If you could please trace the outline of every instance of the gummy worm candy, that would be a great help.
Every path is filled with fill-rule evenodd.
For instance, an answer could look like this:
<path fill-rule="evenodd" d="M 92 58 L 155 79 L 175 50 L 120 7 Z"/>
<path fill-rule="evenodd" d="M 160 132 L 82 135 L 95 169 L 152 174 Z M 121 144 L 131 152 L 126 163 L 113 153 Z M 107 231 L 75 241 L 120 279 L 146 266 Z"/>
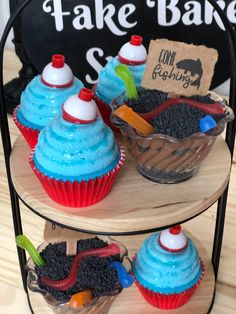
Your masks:
<path fill-rule="evenodd" d="M 224 114 L 224 111 L 221 104 L 216 102 L 217 103 L 211 104 L 207 104 L 199 102 L 193 99 L 190 99 L 182 97 L 181 98 L 177 98 L 169 99 L 162 104 L 151 112 L 140 114 L 144 119 L 148 121 L 155 117 L 168 108 L 174 105 L 185 103 L 189 105 L 190 106 L 197 108 L 202 111 L 209 114 Z"/>
<path fill-rule="evenodd" d="M 92 291 L 88 289 L 77 293 L 73 295 L 72 296 L 69 302 L 69 307 L 76 308 L 80 308 L 91 302 L 92 298 Z"/>
<path fill-rule="evenodd" d="M 125 268 L 120 262 L 116 261 L 113 261 L 109 266 L 117 271 L 118 278 L 123 288 L 127 288 L 131 286 L 132 285 L 134 281 L 133 277 L 129 274 Z"/>
<path fill-rule="evenodd" d="M 205 133 L 214 128 L 217 126 L 217 122 L 214 119 L 214 118 L 209 115 L 204 116 L 206 117 L 200 119 L 199 125 L 200 129 L 201 132 Z"/>
<path fill-rule="evenodd" d="M 115 69 L 115 73 L 123 80 L 126 90 L 127 94 L 129 99 L 134 99 L 132 98 L 138 99 L 138 94 L 133 77 L 128 66 L 124 64 L 119 64 Z"/>
<path fill-rule="evenodd" d="M 76 283 L 79 265 L 82 259 L 86 257 L 93 256 L 106 257 L 111 255 L 115 255 L 120 253 L 120 248 L 117 244 L 113 243 L 103 248 L 97 249 L 92 249 L 84 251 L 81 252 L 76 255 L 72 263 L 70 274 L 64 279 L 62 280 L 52 280 L 46 277 L 43 277 L 40 279 L 41 283 L 48 286 L 61 291 L 65 291 Z"/>
<path fill-rule="evenodd" d="M 18 235 L 16 238 L 16 242 L 17 246 L 18 246 L 24 249 L 28 252 L 34 263 L 36 265 L 40 267 L 41 267 L 45 266 L 45 262 L 42 257 L 41 257 L 39 253 L 30 240 L 24 235 Z"/>
<path fill-rule="evenodd" d="M 155 131 L 154 127 L 138 114 L 132 110 L 133 109 L 127 106 L 128 105 L 123 104 L 114 111 L 114 114 L 137 130 L 137 131 L 143 135 L 147 136 L 149 135 Z"/>

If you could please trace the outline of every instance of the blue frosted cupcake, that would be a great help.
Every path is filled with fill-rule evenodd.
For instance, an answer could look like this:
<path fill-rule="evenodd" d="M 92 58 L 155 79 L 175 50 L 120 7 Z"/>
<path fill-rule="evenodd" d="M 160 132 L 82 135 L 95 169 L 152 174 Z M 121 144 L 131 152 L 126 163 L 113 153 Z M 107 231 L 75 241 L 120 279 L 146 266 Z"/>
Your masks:
<path fill-rule="evenodd" d="M 136 285 L 145 299 L 153 306 L 163 309 L 172 309 L 180 307 L 189 300 L 201 282 L 204 274 L 204 269 L 203 264 L 200 259 L 196 248 L 191 239 L 187 238 L 181 230 L 181 226 L 177 226 L 152 235 L 146 239 L 138 252 L 133 264 L 133 271 L 136 281 Z"/>
<path fill-rule="evenodd" d="M 68 65 L 64 61 L 64 56 L 60 55 L 53 55 L 52 60 L 44 69 L 41 75 L 36 76 L 29 84 L 26 88 L 21 97 L 21 104 L 14 110 L 13 119 L 28 143 L 32 148 L 36 145 L 39 133 L 53 118 L 61 113 L 64 101 L 70 96 L 78 92 L 83 86 L 82 82 L 73 76 L 72 72 Z"/>
<path fill-rule="evenodd" d="M 118 147 L 115 141 L 113 133 L 98 114 L 96 104 L 92 99 L 93 95 L 92 91 L 82 88 L 79 94 L 70 97 L 63 105 L 63 113 L 52 121 L 47 126 L 40 134 L 37 146 L 30 157 L 30 163 L 34 171 L 40 180 L 44 188 L 50 197 L 55 201 L 63 205 L 73 207 L 82 207 L 94 204 L 102 200 L 110 191 L 116 176 L 124 160 L 124 151 Z M 68 209 L 69 212 L 75 212 L 75 209 Z"/>
<path fill-rule="evenodd" d="M 102 116 L 104 120 L 108 125 L 112 127 L 110 120 L 111 109 L 109 105 L 113 99 L 121 94 L 125 91 L 125 87 L 123 81 L 115 74 L 115 69 L 120 63 L 127 64 L 129 68 L 134 79 L 136 85 L 140 86 L 143 77 L 147 55 L 146 49 L 142 44 L 142 37 L 133 34 L 130 41 L 122 46 L 119 52 L 118 56 L 110 60 L 100 72 L 99 75 L 98 82 L 95 88 L 95 100 Z"/>

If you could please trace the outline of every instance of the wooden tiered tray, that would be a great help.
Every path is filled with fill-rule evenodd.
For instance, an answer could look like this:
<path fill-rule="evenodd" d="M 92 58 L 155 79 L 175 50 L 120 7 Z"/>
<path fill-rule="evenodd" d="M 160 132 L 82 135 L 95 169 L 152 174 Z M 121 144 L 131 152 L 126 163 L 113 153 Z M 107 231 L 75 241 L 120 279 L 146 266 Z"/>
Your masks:
<path fill-rule="evenodd" d="M 27 161 L 30 149 L 21 135 L 14 144 L 11 156 L 11 173 L 14 186 L 19 196 L 26 205 L 37 214 L 44 218 L 62 225 L 80 230 L 98 233 L 127 233 L 147 231 L 156 228 L 166 226 L 187 220 L 201 213 L 216 201 L 224 190 L 228 182 L 231 168 L 231 157 L 227 146 L 223 138 L 219 137 L 213 147 L 210 153 L 206 159 L 202 164 L 197 174 L 191 179 L 181 183 L 170 185 L 157 184 L 144 178 L 136 171 L 134 162 L 130 156 L 128 156 L 123 169 L 111 192 L 104 200 L 97 204 L 86 208 L 76 208 L 76 214 L 65 213 L 69 207 L 64 207 L 51 200 L 45 192 L 37 178 L 34 174 Z"/>
<path fill-rule="evenodd" d="M 211 305 L 214 292 L 215 281 L 212 266 L 207 253 L 201 244 L 191 234 L 187 233 L 197 246 L 199 254 L 204 262 L 205 268 L 205 275 L 201 284 L 189 302 L 179 309 L 171 310 L 161 310 L 151 306 L 144 300 L 134 284 L 130 289 L 126 289 L 116 298 L 109 311 L 109 314 L 119 314 L 123 313 L 130 314 L 188 314 L 207 314 Z M 45 303 L 44 298 L 40 294 L 29 291 L 30 302 L 35 314 L 54 314 L 53 310 Z M 135 255 L 143 240 L 148 235 L 138 235 L 140 236 L 126 237 L 112 237 L 124 244 L 128 249 L 130 258 Z M 61 239 L 66 239 L 75 238 L 76 234 L 74 234 L 65 230 L 61 232 L 56 232 L 55 238 L 48 225 L 46 225 L 44 236 L 45 236 L 46 241 L 55 240 L 59 237 Z M 77 240 L 81 234 L 77 233 Z M 87 234 L 85 237 L 89 237 Z"/>
<path fill-rule="evenodd" d="M 110 194 L 102 201 L 96 205 L 85 208 L 76 208 L 76 214 L 67 213 L 68 208 L 55 203 L 49 198 L 31 169 L 27 161 L 30 149 L 21 135 L 15 142 L 11 155 L 11 173 L 14 186 L 20 198 L 30 209 L 43 218 L 69 228 L 96 233 L 120 234 L 142 232 L 171 225 L 190 219 L 204 211 L 218 199 L 227 185 L 229 178 L 231 166 L 231 157 L 227 146 L 223 138 L 219 137 L 210 153 L 201 166 L 198 172 L 192 179 L 178 184 L 164 185 L 151 182 L 142 177 L 136 170 L 132 158 L 128 155 L 124 168 Z M 164 311 L 155 308 L 146 303 L 139 293 L 135 286 L 123 291 L 115 300 L 108 314 L 117 314 L 124 313 L 131 314 L 148 313 L 163 314 L 167 313 L 184 314 L 206 314 L 211 306 L 214 293 L 215 281 L 213 269 L 208 255 L 201 244 L 194 239 L 205 266 L 205 276 L 203 282 L 190 301 L 182 307 L 173 311 Z M 40 294 L 29 291 L 29 298 L 34 314 L 49 314 L 53 313 Z M 126 245 L 129 251 L 129 256 L 133 256 L 140 246 L 145 235 L 133 237 L 121 237 L 117 239 Z M 51 234 L 45 231 L 45 235 Z"/>

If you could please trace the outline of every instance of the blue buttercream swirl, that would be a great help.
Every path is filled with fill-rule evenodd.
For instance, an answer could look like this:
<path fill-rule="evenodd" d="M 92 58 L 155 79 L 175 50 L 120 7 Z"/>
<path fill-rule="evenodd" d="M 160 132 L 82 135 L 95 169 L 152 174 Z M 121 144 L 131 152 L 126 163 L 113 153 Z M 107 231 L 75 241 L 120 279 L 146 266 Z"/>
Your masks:
<path fill-rule="evenodd" d="M 194 286 L 200 278 L 202 271 L 201 262 L 196 248 L 191 239 L 188 239 L 188 245 L 184 250 L 177 253 L 169 252 L 160 247 L 158 240 L 161 232 L 154 234 L 147 238 L 142 245 L 137 255 L 133 265 L 133 272 L 138 282 L 146 288 L 155 292 L 169 294 L 180 293 Z"/>
<path fill-rule="evenodd" d="M 98 117 L 96 121 L 88 124 L 77 124 L 66 121 L 62 116 L 57 117 L 42 130 L 39 136 L 38 143 L 35 150 L 34 159 L 35 164 L 39 171 L 48 176 L 57 180 L 79 181 L 93 179 L 109 172 L 118 164 L 120 157 L 120 151 L 115 141 L 114 136 L 110 128 L 106 126 L 101 117 Z"/>
<path fill-rule="evenodd" d="M 59 88 L 51 87 L 47 86 L 41 82 L 40 75 L 38 75 L 31 81 L 23 92 L 21 96 L 21 100 L 19 109 L 17 113 L 17 118 L 22 124 L 35 130 L 41 131 L 47 124 L 51 120 L 62 112 L 62 106 L 66 99 L 70 96 L 78 93 L 83 86 L 82 82 L 75 77 L 72 86 L 65 88 Z"/>
<path fill-rule="evenodd" d="M 97 96 L 108 104 L 110 104 L 111 100 L 121 94 L 125 91 L 125 86 L 122 80 L 117 75 L 114 70 L 120 63 L 117 56 L 116 57 L 111 59 L 100 72 L 99 75 L 98 81 L 95 92 Z M 143 65 L 130 65 L 128 66 L 134 79 L 135 83 L 136 86 L 140 86 L 146 65 L 142 64 Z"/>

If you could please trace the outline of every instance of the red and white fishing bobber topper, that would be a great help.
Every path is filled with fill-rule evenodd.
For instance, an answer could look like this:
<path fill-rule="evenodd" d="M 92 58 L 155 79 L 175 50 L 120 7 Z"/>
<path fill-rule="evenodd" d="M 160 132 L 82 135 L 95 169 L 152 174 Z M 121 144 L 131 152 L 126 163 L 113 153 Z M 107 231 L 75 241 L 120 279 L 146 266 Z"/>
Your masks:
<path fill-rule="evenodd" d="M 50 87 L 57 88 L 65 88 L 69 87 L 73 84 L 74 78 L 72 71 L 69 66 L 65 63 L 65 58 L 63 55 L 59 54 L 54 54 L 52 57 L 52 62 L 46 65 L 41 75 L 41 79 L 42 83 Z"/>
<path fill-rule="evenodd" d="M 143 38 L 140 36 L 136 35 L 132 35 L 130 41 L 130 42 L 125 43 L 121 48 L 118 54 L 118 58 L 121 63 L 129 65 L 140 65 L 145 63 L 147 58 L 147 53 L 146 49 L 142 44 Z"/>
<path fill-rule="evenodd" d="M 69 97 L 65 102 L 62 107 L 63 113 L 63 117 L 66 121 L 74 123 L 83 124 L 87 124 L 92 122 L 96 120 L 97 118 L 97 107 L 95 102 L 93 99 L 93 93 L 90 89 L 84 88 L 82 88 L 79 93 L 78 95 L 74 95 Z"/>
<path fill-rule="evenodd" d="M 182 230 L 180 225 L 178 225 L 162 231 L 159 237 L 159 243 L 162 248 L 167 251 L 172 252 L 179 252 L 183 250 L 187 247 L 188 242 L 187 238 Z"/>

